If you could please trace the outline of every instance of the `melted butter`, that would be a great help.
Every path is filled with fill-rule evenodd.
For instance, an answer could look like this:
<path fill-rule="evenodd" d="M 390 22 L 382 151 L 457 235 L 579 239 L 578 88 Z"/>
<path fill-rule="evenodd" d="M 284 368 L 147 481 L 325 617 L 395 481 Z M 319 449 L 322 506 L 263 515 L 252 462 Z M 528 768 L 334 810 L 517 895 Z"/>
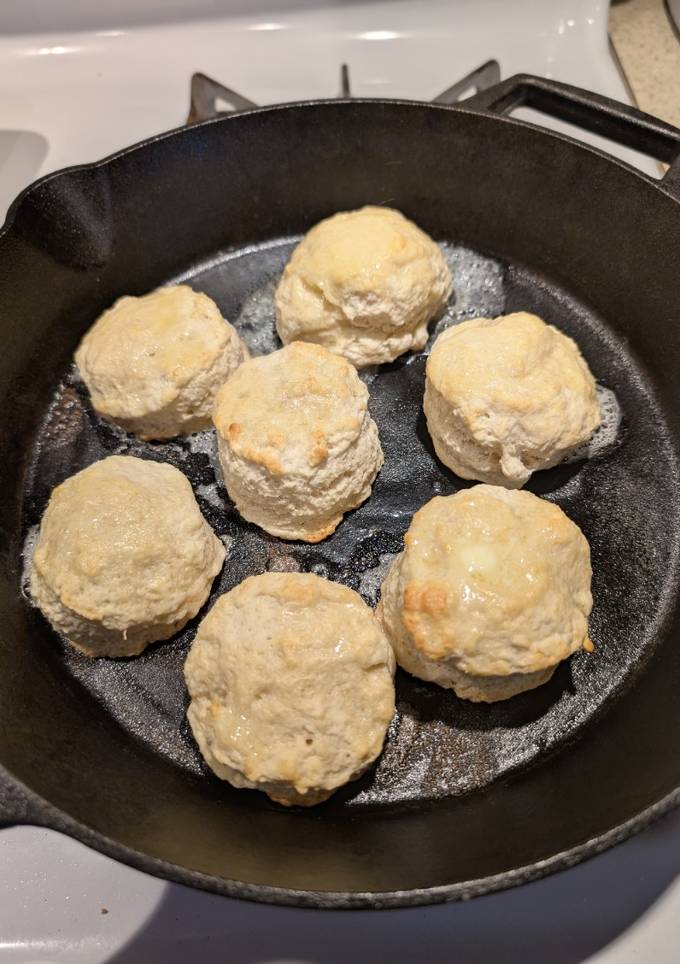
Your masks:
<path fill-rule="evenodd" d="M 456 550 L 459 560 L 464 569 L 471 574 L 482 573 L 491 573 L 495 571 L 498 565 L 498 557 L 495 551 L 490 546 L 482 545 L 475 543 L 463 543 L 457 545 Z"/>

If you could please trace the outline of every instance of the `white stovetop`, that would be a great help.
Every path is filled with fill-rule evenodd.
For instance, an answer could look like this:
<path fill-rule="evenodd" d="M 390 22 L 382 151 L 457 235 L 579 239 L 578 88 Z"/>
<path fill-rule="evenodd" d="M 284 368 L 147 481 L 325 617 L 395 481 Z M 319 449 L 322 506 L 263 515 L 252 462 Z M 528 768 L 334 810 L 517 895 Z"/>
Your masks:
<path fill-rule="evenodd" d="M 503 77 L 522 71 L 553 77 L 625 100 L 627 93 L 609 54 L 606 27 L 607 4 L 599 0 L 448 0 L 338 2 L 301 0 L 259 0 L 250 4 L 251 13 L 244 16 L 245 0 L 147 0 L 143 5 L 132 0 L 101 0 L 89 14 L 81 0 L 2 0 L 0 14 L 0 213 L 20 189 L 38 176 L 70 164 L 94 160 L 152 134 L 179 126 L 186 119 L 190 76 L 197 70 L 208 74 L 260 104 L 338 94 L 340 63 L 349 64 L 353 94 L 368 96 L 393 96 L 428 100 L 492 56 L 500 61 Z M 183 8 L 198 19 L 182 22 L 148 22 Z M 200 19 L 197 14 L 215 14 L 219 9 L 238 12 L 222 19 Z M 36 22 L 50 29 L 49 33 L 21 32 Z M 69 24 L 70 30 L 55 30 L 58 22 Z M 634 162 L 634 154 L 616 151 Z M 144 7 L 141 25 L 138 7 Z"/>
<path fill-rule="evenodd" d="M 0 213 L 20 189 L 38 176 L 65 165 L 93 160 L 148 135 L 180 125 L 186 116 L 190 75 L 200 69 L 259 103 L 338 94 L 340 63 L 349 63 L 354 94 L 430 99 L 488 58 L 499 59 L 504 77 L 520 71 L 550 76 L 626 100 L 626 91 L 609 54 L 606 30 L 607 4 L 601 0 L 402 0 L 315 0 L 102 0 L 88 5 L 80 0 L 2 0 L 0 14 Z M 674 881 L 680 862 L 680 814 L 585 865 L 520 889 L 463 904 L 403 911 L 330 913 L 266 907 L 219 898 L 170 885 L 117 864 L 58 834 L 29 827 L 0 830 L 0 962 L 174 964 L 194 958 L 203 962 L 338 964 L 382 961 L 477 964 L 568 964 L 588 960 L 601 964 L 668 963 L 679 961 L 680 886 Z"/>

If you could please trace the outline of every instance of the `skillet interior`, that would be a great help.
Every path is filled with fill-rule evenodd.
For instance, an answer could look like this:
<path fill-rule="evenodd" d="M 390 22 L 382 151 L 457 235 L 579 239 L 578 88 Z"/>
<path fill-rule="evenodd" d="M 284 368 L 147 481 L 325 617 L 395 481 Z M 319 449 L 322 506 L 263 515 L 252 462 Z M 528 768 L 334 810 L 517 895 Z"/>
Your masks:
<path fill-rule="evenodd" d="M 5 598 L 2 761 L 41 796 L 114 841 L 194 871 L 268 887 L 359 895 L 464 884 L 543 860 L 607 831 L 677 786 L 679 764 L 661 752 L 657 729 L 677 730 L 677 711 L 667 689 L 679 670 L 671 625 L 675 601 L 678 521 L 675 390 L 668 373 L 679 348 L 669 317 L 680 293 L 669 255 L 679 231 L 676 204 L 632 174 L 564 143 L 559 166 L 548 162 L 556 140 L 510 123 L 415 106 L 355 103 L 271 110 L 195 129 L 128 154 L 103 167 L 67 174 L 33 191 L 18 209 L 14 231 L 4 238 L 4 270 L 30 272 L 23 285 L 0 288 L 0 309 L 17 333 L 2 367 L 5 389 L 4 531 L 9 538 Z M 405 360 L 367 377 L 387 461 L 370 501 L 351 515 L 329 541 L 313 548 L 271 539 L 223 509 L 204 438 L 182 445 L 142 445 L 102 425 L 91 413 L 81 385 L 66 373 L 77 338 L 112 297 L 182 277 L 214 297 L 231 320 L 239 317 L 261 348 L 270 317 L 268 294 L 290 247 L 279 241 L 330 212 L 368 202 L 393 204 L 441 239 L 467 243 L 490 257 L 460 250 L 459 301 L 452 308 L 463 316 L 528 308 L 576 337 L 600 383 L 614 390 L 625 416 L 615 447 L 592 461 L 539 474 L 529 488 L 558 502 L 584 530 L 593 548 L 596 656 L 577 655 L 542 689 L 491 707 L 475 707 L 404 675 L 398 679 L 399 713 L 378 769 L 313 813 L 285 813 L 254 793 L 238 792 L 205 775 L 183 721 L 185 699 L 180 667 L 194 628 L 134 661 L 93 663 L 65 650 L 25 602 L 17 606 L 21 542 L 39 518 L 52 485 L 102 455 L 123 450 L 172 461 L 189 474 L 207 518 L 231 544 L 220 590 L 269 567 L 312 568 L 359 589 L 373 602 L 381 564 L 396 550 L 413 511 L 434 494 L 452 492 L 462 484 L 433 458 L 421 414 L 424 359 Z M 260 890 L 256 895 L 292 900 L 305 898 Z M 229 884 L 201 878 L 192 882 L 229 890 Z M 659 257 L 659 218 L 668 239 Z M 433 899 L 434 892 L 392 899 Z"/>

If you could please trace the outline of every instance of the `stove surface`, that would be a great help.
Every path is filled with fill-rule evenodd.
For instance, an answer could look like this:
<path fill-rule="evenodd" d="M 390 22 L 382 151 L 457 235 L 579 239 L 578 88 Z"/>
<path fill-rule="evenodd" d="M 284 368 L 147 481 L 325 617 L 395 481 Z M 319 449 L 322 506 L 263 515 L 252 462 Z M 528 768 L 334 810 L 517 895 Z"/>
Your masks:
<path fill-rule="evenodd" d="M 338 95 L 340 64 L 350 65 L 353 95 L 431 99 L 463 75 L 494 56 L 505 77 L 520 71 L 551 77 L 627 101 L 626 88 L 608 51 L 607 4 L 601 0 L 419 0 L 325 2 L 304 0 L 145 0 L 105 0 L 87 5 L 78 0 L 5 0 L 0 9 L 0 209 L 5 210 L 17 192 L 37 177 L 62 166 L 94 160 L 152 134 L 181 125 L 187 116 L 191 74 L 200 70 L 260 104 Z M 520 889 L 457 905 L 375 913 L 290 910 L 231 901 L 165 883 L 118 864 L 59 834 L 33 828 L 9 828 L 0 832 L 0 962 L 107 962 L 176 964 L 195 957 L 205 963 L 229 961 L 263 964 L 347 962 L 521 962 L 528 964 L 586 961 L 614 964 L 643 961 L 675 962 L 680 888 L 674 881 L 680 861 L 680 816 L 672 815 L 644 834 L 579 867 Z M 656 165 L 610 145 L 611 152 L 656 174 Z"/>
<path fill-rule="evenodd" d="M 17 192 L 37 177 L 64 166 L 96 160 L 134 142 L 185 123 L 191 74 L 200 70 L 259 104 L 338 95 L 340 64 L 349 64 L 355 96 L 396 97 L 430 100 L 455 81 L 492 57 L 499 60 L 503 78 L 522 71 L 556 78 L 626 101 L 626 88 L 609 53 L 606 25 L 607 4 L 599 0 L 524 0 L 520 5 L 502 0 L 436 0 L 373 2 L 320 2 L 261 0 L 252 4 L 216 0 L 165 4 L 156 0 L 144 3 L 143 20 L 129 0 L 119 4 L 105 0 L 79 22 L 75 0 L 46 4 L 5 1 L 0 10 L 0 118 L 0 209 L 5 210 Z M 633 154 L 614 147 L 613 151 L 633 161 Z M 38 34 L 30 25 L 49 29 Z"/>
<path fill-rule="evenodd" d="M 335 911 L 297 910 L 236 901 L 165 883 L 116 863 L 59 834 L 30 827 L 0 831 L 0 964 L 186 964 L 191 960 L 206 964 L 409 964 L 667 964 L 677 964 L 680 883 L 674 881 L 680 862 L 680 814 L 669 816 L 644 833 L 583 864 L 539 882 L 464 903 L 390 911 Z"/>

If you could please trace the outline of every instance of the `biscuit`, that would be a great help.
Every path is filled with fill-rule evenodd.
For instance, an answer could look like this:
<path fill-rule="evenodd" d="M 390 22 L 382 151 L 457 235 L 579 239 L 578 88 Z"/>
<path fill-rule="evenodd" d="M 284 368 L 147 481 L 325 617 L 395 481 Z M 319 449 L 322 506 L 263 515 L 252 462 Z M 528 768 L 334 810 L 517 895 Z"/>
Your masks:
<path fill-rule="evenodd" d="M 590 550 L 583 533 L 559 507 L 528 492 L 478 484 L 448 497 L 435 497 L 415 514 L 405 538 L 405 550 L 394 560 L 382 586 L 377 614 L 393 646 L 399 665 L 416 676 L 454 690 L 458 696 L 474 701 L 494 702 L 535 687 L 549 679 L 559 662 L 588 643 L 588 617 L 592 608 Z"/>
<path fill-rule="evenodd" d="M 44 513 L 32 561 L 31 595 L 55 630 L 88 656 L 124 657 L 138 654 L 150 643 L 171 637 L 199 612 L 224 561 L 225 549 L 202 516 L 188 480 L 172 465 L 125 456 L 111 456 L 82 470 L 54 489 Z"/>
<path fill-rule="evenodd" d="M 322 221 L 310 230 L 294 251 L 278 286 L 275 299 L 277 331 L 284 344 L 297 340 L 316 342 L 347 358 L 358 367 L 389 362 L 408 351 L 421 349 L 427 343 L 427 323 L 441 312 L 452 291 L 450 272 L 438 245 L 423 231 L 397 211 L 388 208 L 368 206 L 356 211 L 339 213 Z"/>
<path fill-rule="evenodd" d="M 493 319 L 477 318 L 447 329 L 437 338 L 427 362 L 424 407 L 428 427 L 438 458 L 460 477 L 516 488 L 523 486 L 534 471 L 555 466 L 587 440 L 600 425 L 601 415 L 594 379 L 575 342 L 531 313 L 520 312 Z"/>
<path fill-rule="evenodd" d="M 185 665 L 185 676 L 191 699 L 187 717 L 202 755 L 215 774 L 236 787 L 262 790 L 280 804 L 311 806 L 328 798 L 337 788 L 361 775 L 379 754 L 394 711 L 394 654 L 372 612 L 354 591 L 311 574 L 267 573 L 249 578 L 219 598 L 200 625 Z"/>
<path fill-rule="evenodd" d="M 216 305 L 207 295 L 196 292 L 186 285 L 159 288 L 143 297 L 123 297 L 101 315 L 82 340 L 75 356 L 76 363 L 90 393 L 94 409 L 101 416 L 143 439 L 165 439 L 209 428 L 215 393 L 226 379 L 249 354 L 234 329 L 222 316 Z"/>
<path fill-rule="evenodd" d="M 368 411 L 368 391 L 349 362 L 316 344 L 294 343 L 278 351 L 247 361 L 230 377 L 217 395 L 213 417 L 218 437 L 218 450 L 226 487 L 239 513 L 271 534 L 285 539 L 317 542 L 332 534 L 345 513 L 366 499 L 383 460 L 377 428 Z"/>

